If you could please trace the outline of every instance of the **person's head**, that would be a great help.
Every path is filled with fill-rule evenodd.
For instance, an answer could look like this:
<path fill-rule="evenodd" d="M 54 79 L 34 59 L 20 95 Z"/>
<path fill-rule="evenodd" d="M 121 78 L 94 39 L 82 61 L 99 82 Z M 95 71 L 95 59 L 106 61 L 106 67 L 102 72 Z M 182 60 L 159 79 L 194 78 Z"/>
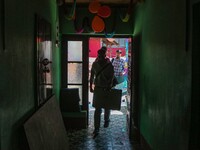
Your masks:
<path fill-rule="evenodd" d="M 121 57 L 121 55 L 122 51 L 118 49 L 117 51 L 116 49 L 116 57 L 119 57 L 117 58 Z"/>
<path fill-rule="evenodd" d="M 106 46 L 102 46 L 101 49 L 107 51 L 107 47 Z"/>
<path fill-rule="evenodd" d="M 105 59 L 106 55 L 106 51 L 102 49 L 99 49 L 98 52 L 98 58 L 101 59 Z"/>
<path fill-rule="evenodd" d="M 101 50 L 105 51 L 105 56 L 107 53 L 107 47 L 106 46 L 102 46 L 101 49 Z"/>

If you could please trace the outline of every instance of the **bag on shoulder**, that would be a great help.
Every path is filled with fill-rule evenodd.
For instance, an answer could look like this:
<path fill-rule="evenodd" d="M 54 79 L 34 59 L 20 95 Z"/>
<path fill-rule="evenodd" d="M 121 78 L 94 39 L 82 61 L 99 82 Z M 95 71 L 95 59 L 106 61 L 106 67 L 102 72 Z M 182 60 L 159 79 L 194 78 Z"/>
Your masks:
<path fill-rule="evenodd" d="M 112 87 L 116 86 L 118 83 L 118 81 L 116 77 L 114 76 L 113 80 Z"/>

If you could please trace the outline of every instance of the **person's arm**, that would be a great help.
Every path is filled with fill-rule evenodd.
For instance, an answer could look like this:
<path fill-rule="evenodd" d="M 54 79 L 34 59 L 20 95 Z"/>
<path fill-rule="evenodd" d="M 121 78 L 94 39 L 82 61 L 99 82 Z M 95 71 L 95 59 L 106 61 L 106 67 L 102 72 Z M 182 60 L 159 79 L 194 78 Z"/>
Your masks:
<path fill-rule="evenodd" d="M 122 61 L 121 65 L 122 63 L 122 70 L 121 75 L 122 77 L 125 73 L 125 62 L 122 58 L 121 60 Z"/>
<path fill-rule="evenodd" d="M 106 64 L 109 66 L 102 72 L 102 74 L 105 78 L 105 82 L 104 80 L 105 84 L 103 85 L 106 85 L 108 90 L 110 90 L 113 86 L 114 72 L 114 68 L 111 62 L 107 62 L 110 64 Z"/>
<path fill-rule="evenodd" d="M 111 88 L 115 86 L 117 84 L 117 80 L 114 74 L 114 66 L 112 64 L 111 71 L 111 75 L 112 79 L 111 77 L 111 82 L 110 86 Z"/>
<path fill-rule="evenodd" d="M 94 92 L 93 86 L 94 80 L 94 72 L 93 65 L 92 65 L 90 79 L 90 92 L 94 93 L 92 92 Z"/>

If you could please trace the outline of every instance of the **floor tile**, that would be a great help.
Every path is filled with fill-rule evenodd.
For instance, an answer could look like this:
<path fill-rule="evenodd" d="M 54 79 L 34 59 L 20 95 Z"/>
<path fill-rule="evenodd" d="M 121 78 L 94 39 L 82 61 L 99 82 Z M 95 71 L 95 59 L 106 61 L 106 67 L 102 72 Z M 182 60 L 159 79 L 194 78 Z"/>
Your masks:
<path fill-rule="evenodd" d="M 126 128 L 126 106 L 124 105 L 120 111 L 112 111 L 111 113 L 110 120 L 111 120 L 110 124 L 108 128 L 104 128 L 103 125 L 103 114 L 102 112 L 101 121 L 101 126 L 99 134 L 96 138 L 93 138 L 93 134 L 92 133 L 94 129 L 93 121 L 94 119 L 94 109 L 91 107 L 89 115 L 89 125 L 87 129 L 79 130 L 68 130 L 67 132 L 69 139 L 70 146 L 70 150 L 139 150 L 138 143 L 135 143 L 136 147 L 134 148 L 133 142 L 130 141 Z"/>

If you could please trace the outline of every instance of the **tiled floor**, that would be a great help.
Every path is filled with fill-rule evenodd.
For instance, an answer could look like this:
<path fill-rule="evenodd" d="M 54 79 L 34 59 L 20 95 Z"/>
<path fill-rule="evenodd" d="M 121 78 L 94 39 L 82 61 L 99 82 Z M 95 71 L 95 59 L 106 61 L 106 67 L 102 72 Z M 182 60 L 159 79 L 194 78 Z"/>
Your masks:
<path fill-rule="evenodd" d="M 94 110 L 91 106 L 90 110 L 90 114 L 89 123 L 88 129 L 86 129 L 75 131 L 77 130 L 71 131 L 67 131 L 67 132 L 69 139 L 70 146 L 70 150 L 141 150 L 139 144 L 135 142 L 131 142 L 129 139 L 126 128 L 126 105 L 123 105 L 123 102 L 121 111 L 112 111 L 111 114 L 111 120 L 110 124 L 108 128 L 104 128 L 103 125 L 103 114 L 102 112 L 101 126 L 100 131 L 98 136 L 94 138 L 92 133 L 94 129 L 93 122 L 94 112 Z"/>

